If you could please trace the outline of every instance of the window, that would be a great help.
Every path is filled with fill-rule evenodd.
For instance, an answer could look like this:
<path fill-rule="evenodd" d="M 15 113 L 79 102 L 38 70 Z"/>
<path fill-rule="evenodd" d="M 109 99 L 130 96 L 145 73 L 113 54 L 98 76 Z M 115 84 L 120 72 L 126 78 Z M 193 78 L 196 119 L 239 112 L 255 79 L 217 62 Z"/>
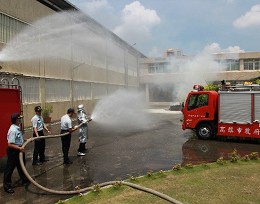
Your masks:
<path fill-rule="evenodd" d="M 24 28 L 28 25 L 27 24 L 9 16 L 2 13 L 0 13 L 0 42 L 7 43 L 15 36 Z"/>
<path fill-rule="evenodd" d="M 71 91 L 70 86 L 70 81 L 61 80 L 55 79 L 46 79 L 45 86 L 45 88 L 46 102 L 61 101 L 66 101 L 70 100 L 70 95 Z"/>
<path fill-rule="evenodd" d="M 108 84 L 108 95 L 109 95 L 121 89 L 124 89 L 124 86 L 122 85 L 116 85 Z M 128 87 L 128 91 L 130 88 L 131 87 Z"/>
<path fill-rule="evenodd" d="M 190 110 L 204 106 L 207 106 L 208 104 L 208 94 L 194 94 L 190 96 L 188 104 L 188 110 Z"/>
<path fill-rule="evenodd" d="M 93 92 L 93 98 L 96 99 L 100 99 L 107 95 L 107 84 L 95 83 L 93 83 L 93 90 L 92 88 Z"/>
<path fill-rule="evenodd" d="M 229 61 L 230 67 L 230 71 L 233 71 L 241 69 L 239 67 L 239 60 L 231 60 Z"/>
<path fill-rule="evenodd" d="M 230 60 L 226 60 L 226 70 L 229 71 L 239 70 L 239 60 L 229 59 Z"/>
<path fill-rule="evenodd" d="M 138 71 L 138 67 L 137 60 L 136 56 L 135 56 L 130 53 L 129 53 L 125 56 L 127 56 L 126 60 L 128 65 L 128 75 L 131 76 L 137 76 Z"/>
<path fill-rule="evenodd" d="M 260 59 L 257 60 L 259 61 L 255 61 L 255 70 L 259 70 L 260 68 Z"/>
<path fill-rule="evenodd" d="M 121 46 L 111 41 L 108 41 L 107 44 L 107 50 L 113 50 L 113 52 L 107 52 L 107 66 L 108 70 L 112 70 L 121 73 L 125 73 L 124 51 L 123 48 L 119 47 Z"/>
<path fill-rule="evenodd" d="M 154 64 L 150 64 L 148 68 L 148 72 L 151 73 L 155 73 L 156 68 Z"/>
<path fill-rule="evenodd" d="M 244 60 L 244 70 L 253 70 L 254 64 L 253 60 Z"/>
<path fill-rule="evenodd" d="M 259 70 L 260 68 L 260 59 L 246 59 L 248 60 L 244 60 L 244 70 Z"/>
<path fill-rule="evenodd" d="M 171 71 L 169 70 L 166 63 L 155 63 L 153 64 L 149 64 L 148 71 L 150 73 L 167 73 Z"/>
<path fill-rule="evenodd" d="M 86 100 L 91 99 L 91 86 L 90 82 L 75 82 L 73 83 L 74 85 L 74 100 Z"/>
<path fill-rule="evenodd" d="M 220 66 L 226 69 L 226 71 L 235 71 L 240 70 L 240 65 L 239 60 L 229 59 L 225 60 L 223 60 L 217 61 L 222 65 Z"/>
<path fill-rule="evenodd" d="M 22 97 L 23 103 L 36 103 L 40 101 L 39 98 L 39 79 L 37 78 L 22 78 L 21 81 L 22 93 Z"/>

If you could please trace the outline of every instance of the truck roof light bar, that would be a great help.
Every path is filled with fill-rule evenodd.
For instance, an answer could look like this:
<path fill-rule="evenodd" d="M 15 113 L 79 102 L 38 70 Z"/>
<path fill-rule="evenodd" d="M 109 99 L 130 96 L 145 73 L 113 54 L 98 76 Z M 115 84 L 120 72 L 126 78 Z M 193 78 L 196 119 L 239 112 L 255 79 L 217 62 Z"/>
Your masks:
<path fill-rule="evenodd" d="M 205 88 L 201 85 L 196 84 L 196 85 L 193 86 L 193 89 L 199 91 L 203 91 L 204 89 Z"/>

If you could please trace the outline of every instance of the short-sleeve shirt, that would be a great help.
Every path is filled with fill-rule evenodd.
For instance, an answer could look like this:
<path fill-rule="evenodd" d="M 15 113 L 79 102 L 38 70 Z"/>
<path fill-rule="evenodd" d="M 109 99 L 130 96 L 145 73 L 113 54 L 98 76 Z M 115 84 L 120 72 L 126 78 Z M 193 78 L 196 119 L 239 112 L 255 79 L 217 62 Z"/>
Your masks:
<path fill-rule="evenodd" d="M 44 122 L 43 121 L 43 117 L 39 115 L 36 114 L 31 120 L 32 126 L 32 127 L 37 129 L 37 131 L 42 131 L 43 130 L 43 126 Z"/>
<path fill-rule="evenodd" d="M 72 123 L 71 119 L 67 113 L 66 115 L 62 116 L 61 121 L 61 130 L 70 130 L 68 129 L 72 128 Z"/>
<path fill-rule="evenodd" d="M 23 134 L 21 130 L 20 131 L 20 127 L 14 124 L 12 124 L 9 129 L 7 135 L 7 139 L 9 144 L 14 144 L 20 146 L 22 146 L 24 142 Z"/>

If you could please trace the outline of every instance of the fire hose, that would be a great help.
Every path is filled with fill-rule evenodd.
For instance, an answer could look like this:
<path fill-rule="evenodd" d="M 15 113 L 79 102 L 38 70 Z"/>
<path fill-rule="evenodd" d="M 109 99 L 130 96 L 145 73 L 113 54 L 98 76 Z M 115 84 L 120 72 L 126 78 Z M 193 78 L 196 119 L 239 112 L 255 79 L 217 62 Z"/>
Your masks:
<path fill-rule="evenodd" d="M 41 185 L 34 180 L 28 172 L 25 166 L 23 159 L 23 152 L 19 152 L 19 160 L 23 171 L 26 176 L 31 183 L 42 190 L 50 193 L 63 195 L 80 194 L 84 192 L 91 191 L 95 189 L 95 187 L 88 187 L 80 189 L 81 188 L 75 188 L 75 190 L 66 191 L 49 189 Z M 171 197 L 159 192 L 139 185 L 128 182 L 122 181 L 110 181 L 99 184 L 100 187 L 104 187 L 104 186 L 120 184 L 121 185 L 125 185 L 135 189 L 143 191 L 152 194 L 165 200 L 175 204 L 182 204 L 181 202 Z M 44 138 L 53 138 L 62 137 L 71 133 L 67 132 L 63 134 L 54 135 L 42 136 L 41 135 L 42 140 Z M 27 139 L 23 145 L 24 149 L 28 143 L 40 138 L 34 137 Z M 82 126 L 85 123 L 81 123 L 78 127 Z"/>

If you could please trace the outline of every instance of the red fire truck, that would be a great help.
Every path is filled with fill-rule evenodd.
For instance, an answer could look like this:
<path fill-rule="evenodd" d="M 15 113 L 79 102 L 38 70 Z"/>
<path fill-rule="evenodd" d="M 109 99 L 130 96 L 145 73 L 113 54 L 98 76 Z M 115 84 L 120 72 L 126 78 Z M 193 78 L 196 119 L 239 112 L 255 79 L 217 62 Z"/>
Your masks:
<path fill-rule="evenodd" d="M 182 130 L 191 129 L 195 131 L 197 136 L 201 139 L 210 139 L 218 137 L 230 137 L 253 138 L 260 138 L 260 96 L 259 85 L 246 85 L 226 88 L 217 92 L 215 91 L 204 91 L 203 86 L 198 85 L 194 85 L 195 91 L 191 91 L 188 96 L 182 110 L 183 114 L 183 119 Z"/>
<path fill-rule="evenodd" d="M 23 113 L 22 108 L 22 93 L 19 81 L 16 77 L 12 78 L 13 79 L 2 78 L 0 82 L 0 158 L 4 157 L 6 155 L 7 141 L 7 133 L 9 128 L 11 124 L 11 114 L 16 112 L 21 114 Z"/>

